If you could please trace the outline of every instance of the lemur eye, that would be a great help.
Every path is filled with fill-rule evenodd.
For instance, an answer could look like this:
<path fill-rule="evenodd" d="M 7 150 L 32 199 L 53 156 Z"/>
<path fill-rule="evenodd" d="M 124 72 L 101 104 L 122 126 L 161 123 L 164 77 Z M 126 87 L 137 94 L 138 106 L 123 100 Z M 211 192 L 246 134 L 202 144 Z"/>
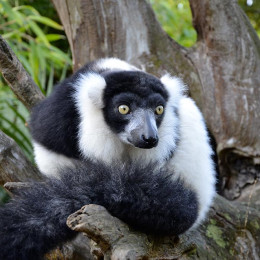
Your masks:
<path fill-rule="evenodd" d="M 155 110 L 156 114 L 159 115 L 163 114 L 164 110 L 164 107 L 160 105 L 161 106 L 157 106 Z"/>
<path fill-rule="evenodd" d="M 118 107 L 118 111 L 122 114 L 124 115 L 129 113 L 130 109 L 127 105 L 121 105 Z"/>

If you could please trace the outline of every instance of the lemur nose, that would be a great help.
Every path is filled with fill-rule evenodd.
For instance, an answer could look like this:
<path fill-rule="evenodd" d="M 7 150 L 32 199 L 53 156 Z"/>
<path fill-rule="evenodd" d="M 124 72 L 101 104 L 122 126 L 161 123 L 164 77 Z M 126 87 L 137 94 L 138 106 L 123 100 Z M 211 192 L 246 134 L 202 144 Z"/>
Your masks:
<path fill-rule="evenodd" d="M 153 146 L 157 144 L 158 140 L 158 136 L 151 136 L 147 138 L 143 135 L 142 134 L 142 138 L 147 144 L 152 145 L 153 145 Z"/>

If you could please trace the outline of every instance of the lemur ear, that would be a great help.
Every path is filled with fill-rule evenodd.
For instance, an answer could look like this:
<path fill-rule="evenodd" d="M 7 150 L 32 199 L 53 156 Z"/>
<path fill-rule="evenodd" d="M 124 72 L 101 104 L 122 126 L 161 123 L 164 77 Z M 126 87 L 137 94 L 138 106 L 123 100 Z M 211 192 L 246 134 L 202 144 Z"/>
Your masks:
<path fill-rule="evenodd" d="M 76 84 L 77 84 L 77 95 L 76 99 L 77 101 L 82 100 L 83 104 L 82 105 L 84 106 L 85 99 L 88 97 L 95 106 L 99 108 L 103 108 L 104 107 L 103 96 L 103 92 L 106 86 L 106 84 L 105 80 L 101 75 L 94 73 L 90 73 L 86 75 L 81 74 L 81 75 Z"/>
<path fill-rule="evenodd" d="M 93 104 L 100 108 L 102 108 L 104 107 L 103 96 L 103 92 L 106 86 L 106 84 L 105 79 L 101 76 L 97 74 L 91 74 L 88 76 L 89 80 L 88 95 Z"/>
<path fill-rule="evenodd" d="M 170 96 L 173 100 L 178 101 L 181 97 L 185 95 L 187 91 L 187 88 L 184 83 L 180 78 L 172 76 L 168 74 L 165 75 L 160 78 L 160 79 L 163 84 L 168 92 Z"/>

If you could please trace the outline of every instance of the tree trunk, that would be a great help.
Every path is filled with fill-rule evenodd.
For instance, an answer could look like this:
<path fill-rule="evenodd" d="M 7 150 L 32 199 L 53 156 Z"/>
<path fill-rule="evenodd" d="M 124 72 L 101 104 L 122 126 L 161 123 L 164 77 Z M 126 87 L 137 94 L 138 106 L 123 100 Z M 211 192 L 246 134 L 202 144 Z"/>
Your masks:
<path fill-rule="evenodd" d="M 87 62 L 98 58 L 112 56 L 118 57 L 128 61 L 156 75 L 168 72 L 182 77 L 190 89 L 190 93 L 204 114 L 209 130 L 216 140 L 220 174 L 222 181 L 222 191 L 227 198 L 233 199 L 239 196 L 242 188 L 249 183 L 253 184 L 255 179 L 260 177 L 260 137 L 259 133 L 260 125 L 259 115 L 260 107 L 260 42 L 247 17 L 235 1 L 223 0 L 206 1 L 190 0 L 194 26 L 198 34 L 198 40 L 195 46 L 190 49 L 186 49 L 175 42 L 163 31 L 147 1 L 130 0 L 114 1 L 104 0 L 100 1 L 90 0 L 69 1 L 57 0 L 52 0 L 59 14 L 69 40 L 73 55 L 74 65 L 74 71 Z"/>
<path fill-rule="evenodd" d="M 201 83 L 201 108 L 206 119 L 210 130 L 217 142 L 217 150 L 219 158 L 221 175 L 223 179 L 224 195 L 232 200 L 240 195 L 240 189 L 249 183 L 253 184 L 255 179 L 260 177 L 260 137 L 259 133 L 260 125 L 259 115 L 260 107 L 260 42 L 258 36 L 251 26 L 247 17 L 235 1 L 230 1 L 216 0 L 212 1 L 200 0 L 191 0 L 190 2 L 193 15 L 193 22 L 198 34 L 198 41 L 194 52 L 189 55 L 192 60 L 196 65 Z M 196 95 L 193 97 L 198 101 Z"/>
<path fill-rule="evenodd" d="M 15 142 L 1 131 L 0 132 L 0 186 L 7 182 L 21 182 L 25 181 L 29 179 L 41 180 L 42 176 L 35 166 L 28 160 L 19 147 Z"/>

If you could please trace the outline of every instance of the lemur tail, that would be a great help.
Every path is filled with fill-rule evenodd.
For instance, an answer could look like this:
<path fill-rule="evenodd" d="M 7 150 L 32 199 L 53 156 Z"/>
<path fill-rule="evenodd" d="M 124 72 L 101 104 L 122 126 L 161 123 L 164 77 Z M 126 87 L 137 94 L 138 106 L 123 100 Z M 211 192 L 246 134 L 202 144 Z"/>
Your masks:
<path fill-rule="evenodd" d="M 181 181 L 173 181 L 170 174 L 162 169 L 155 170 L 155 165 L 142 166 L 138 163 L 133 163 L 126 165 L 115 163 L 111 166 L 107 166 L 100 162 L 92 162 L 86 161 L 71 169 L 63 169 L 59 179 L 49 179 L 43 183 L 32 183 L 30 188 L 22 189 L 10 202 L 0 209 L 0 259 L 18 259 L 22 260 L 41 259 L 44 254 L 58 245 L 73 238 L 76 233 L 67 227 L 66 220 L 69 215 L 85 205 L 90 203 L 102 205 L 112 214 L 130 225 L 143 231 L 164 234 L 178 234 L 182 233 L 192 226 L 196 219 L 198 208 L 197 198 L 193 192 L 185 187 Z"/>

